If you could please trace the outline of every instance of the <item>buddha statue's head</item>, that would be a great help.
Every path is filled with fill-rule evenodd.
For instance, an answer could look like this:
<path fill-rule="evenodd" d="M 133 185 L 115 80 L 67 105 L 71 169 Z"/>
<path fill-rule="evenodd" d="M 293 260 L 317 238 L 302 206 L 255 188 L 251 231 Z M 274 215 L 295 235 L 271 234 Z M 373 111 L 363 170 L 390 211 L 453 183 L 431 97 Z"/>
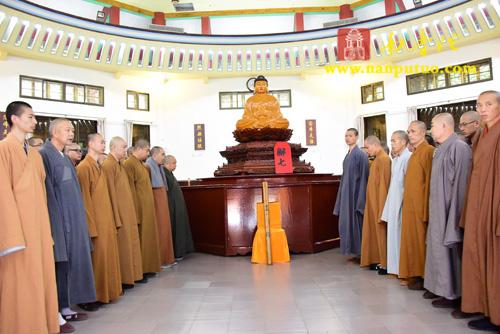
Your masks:
<path fill-rule="evenodd" d="M 260 75 L 255 79 L 254 84 L 254 95 L 257 94 L 267 94 L 268 92 L 268 82 L 266 78 L 262 75 Z"/>

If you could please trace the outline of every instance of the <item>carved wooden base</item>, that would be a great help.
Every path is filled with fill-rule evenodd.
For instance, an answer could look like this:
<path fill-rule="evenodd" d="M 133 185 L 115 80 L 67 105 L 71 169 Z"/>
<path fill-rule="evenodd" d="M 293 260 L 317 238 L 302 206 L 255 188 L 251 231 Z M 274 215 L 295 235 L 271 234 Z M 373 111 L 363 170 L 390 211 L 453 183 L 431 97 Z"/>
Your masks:
<path fill-rule="evenodd" d="M 275 128 L 266 127 L 262 128 L 250 128 L 238 130 L 233 131 L 233 135 L 236 141 L 240 142 L 240 143 L 256 141 L 288 141 L 292 136 L 293 130 L 285 128 Z"/>
<path fill-rule="evenodd" d="M 275 140 L 269 140 L 265 141 L 254 141 L 241 143 L 235 146 L 227 147 L 225 151 L 219 153 L 228 160 L 228 163 L 217 169 L 214 173 L 215 176 L 248 175 L 263 174 L 275 174 L 274 147 L 277 141 Z M 314 167 L 304 161 L 300 160 L 300 156 L 308 150 L 299 144 L 288 143 L 291 147 L 293 168 L 294 173 L 314 173 Z"/>

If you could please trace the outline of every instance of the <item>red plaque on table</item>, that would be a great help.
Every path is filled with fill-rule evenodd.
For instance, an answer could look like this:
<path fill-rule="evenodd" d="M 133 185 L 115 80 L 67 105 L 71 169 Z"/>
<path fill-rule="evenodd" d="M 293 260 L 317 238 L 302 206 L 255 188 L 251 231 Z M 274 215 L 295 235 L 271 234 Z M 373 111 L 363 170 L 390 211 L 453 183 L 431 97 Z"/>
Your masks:
<path fill-rule="evenodd" d="M 276 173 L 293 173 L 293 167 L 291 153 L 290 145 L 286 142 L 276 142 L 274 148 L 275 170 Z"/>

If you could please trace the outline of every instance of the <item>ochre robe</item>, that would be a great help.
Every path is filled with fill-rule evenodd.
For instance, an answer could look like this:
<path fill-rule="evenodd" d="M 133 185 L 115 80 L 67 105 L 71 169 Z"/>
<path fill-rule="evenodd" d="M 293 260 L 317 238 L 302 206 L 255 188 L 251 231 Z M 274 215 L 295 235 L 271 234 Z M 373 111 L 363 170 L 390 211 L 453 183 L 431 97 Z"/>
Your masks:
<path fill-rule="evenodd" d="M 121 225 L 117 232 L 117 238 L 120 262 L 120 267 L 122 284 L 134 284 L 134 282 L 143 278 L 142 263 L 139 234 L 134 202 L 127 175 L 121 164 L 116 159 L 111 153 L 102 164 L 102 170 L 106 176 L 107 184 L 115 221 L 118 222 L 117 225 Z"/>
<path fill-rule="evenodd" d="M 435 148 L 428 144 L 425 140 L 417 147 L 416 147 L 409 160 L 406 173 L 404 190 L 401 233 L 400 263 L 399 268 L 399 277 L 403 278 L 418 277 L 424 277 L 425 273 L 426 245 L 426 240 L 427 226 L 429 218 L 429 201 L 430 183 L 433 155 Z"/>
<path fill-rule="evenodd" d="M 54 263 L 53 246 L 44 183 L 45 173 L 41 156 L 36 150 L 28 146 L 28 156 L 25 151 L 22 144 L 13 134 L 9 134 L 0 144 L 0 259 L 0 333 L 42 334 L 59 332 L 58 305 Z"/>
<path fill-rule="evenodd" d="M 122 292 L 120 270 L 120 266 L 116 233 L 116 228 L 121 226 L 116 224 L 113 215 L 106 179 L 95 159 L 88 154 L 85 159 L 77 166 L 77 173 L 83 196 L 90 236 L 91 236 L 94 248 L 92 255 L 92 259 L 97 300 L 103 303 L 108 303 L 111 301 L 118 300 Z"/>
<path fill-rule="evenodd" d="M 469 313 L 480 312 L 491 318 L 492 323 L 500 326 L 500 121 L 489 128 L 486 135 L 480 134 L 476 136 L 472 146 L 473 152 L 472 165 L 467 192 L 461 219 L 460 226 L 465 228 L 464 233 L 462 282 L 464 287 L 462 297 L 462 310 Z"/>
<path fill-rule="evenodd" d="M 143 267 L 143 273 L 161 272 L 161 267 L 158 234 L 155 211 L 155 206 L 152 188 L 149 174 L 145 166 L 133 154 L 122 164 L 127 173 L 134 201 L 139 226 L 139 230 L 141 245 L 141 251 Z"/>
<path fill-rule="evenodd" d="M 370 172 L 367 185 L 366 194 L 366 203 L 363 224 L 362 239 L 361 262 L 362 268 L 371 264 L 380 264 L 382 268 L 387 268 L 387 223 L 381 220 L 381 218 L 386 200 L 391 178 L 391 159 L 382 148 L 378 153 L 370 168 Z"/>

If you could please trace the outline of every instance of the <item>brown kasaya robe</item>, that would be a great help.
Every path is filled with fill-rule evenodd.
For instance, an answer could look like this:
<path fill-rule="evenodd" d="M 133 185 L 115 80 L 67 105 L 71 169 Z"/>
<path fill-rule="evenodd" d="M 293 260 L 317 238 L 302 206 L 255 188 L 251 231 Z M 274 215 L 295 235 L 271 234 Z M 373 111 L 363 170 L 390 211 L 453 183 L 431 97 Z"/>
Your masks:
<path fill-rule="evenodd" d="M 163 187 L 159 188 L 153 188 L 156 218 L 158 230 L 159 245 L 161 264 L 164 265 L 173 263 L 175 260 L 173 246 L 172 232 L 171 225 L 170 213 L 168 205 L 168 197 L 165 182 L 163 182 Z M 150 167 L 146 165 L 149 173 L 151 173 Z"/>
<path fill-rule="evenodd" d="M 365 210 L 363 224 L 361 258 L 361 266 L 364 267 L 373 264 L 380 264 L 382 268 L 387 268 L 387 223 L 381 220 L 386 200 L 391 178 L 391 159 L 382 148 L 378 153 L 371 166 L 367 185 Z"/>
<path fill-rule="evenodd" d="M 121 227 L 120 222 L 115 222 L 109 195 L 106 179 L 104 174 L 94 158 L 89 155 L 77 166 L 77 173 L 83 197 L 86 212 L 87 222 L 94 249 L 92 253 L 92 260 L 94 275 L 97 301 L 104 303 L 108 303 L 114 300 L 118 300 L 122 292 L 119 255 L 118 254 L 117 233 L 116 229 Z"/>
<path fill-rule="evenodd" d="M 400 264 L 399 277 L 403 278 L 418 277 L 424 277 L 425 273 L 426 247 L 426 240 L 427 228 L 429 217 L 429 205 L 430 183 L 433 155 L 435 148 L 429 144 L 424 140 L 414 151 L 409 160 L 406 173 L 403 201 L 401 233 Z"/>
<path fill-rule="evenodd" d="M 141 244 L 141 251 L 143 267 L 143 273 L 161 272 L 161 267 L 158 234 L 155 211 L 155 206 L 152 188 L 149 174 L 144 164 L 140 161 L 132 154 L 123 164 L 124 169 L 126 170 L 134 201 L 139 227 L 139 232 Z"/>
<path fill-rule="evenodd" d="M 500 326 L 500 122 L 498 122 L 487 130 L 487 134 L 483 136 L 484 131 L 475 137 L 472 147 L 473 151 L 472 165 L 466 197 L 464 203 L 461 219 L 460 226 L 465 228 L 464 233 L 462 279 L 463 288 L 462 297 L 462 311 L 470 313 L 479 312 L 491 318 L 492 323 Z"/>
<path fill-rule="evenodd" d="M 14 135 L 10 134 L 0 144 L 0 272 L 0 333 L 17 333 L 42 334 L 59 332 L 58 304 L 52 239 L 45 192 L 45 172 L 41 156 L 35 149 L 28 146 L 28 156 L 21 143 Z"/>
<path fill-rule="evenodd" d="M 121 225 L 117 232 L 117 237 L 120 262 L 120 267 L 122 284 L 134 284 L 134 282 L 143 278 L 141 252 L 138 225 L 133 198 L 128 178 L 126 172 L 121 165 L 111 153 L 102 164 L 102 170 L 106 177 L 109 193 L 115 221 L 118 222 L 117 225 Z"/>

